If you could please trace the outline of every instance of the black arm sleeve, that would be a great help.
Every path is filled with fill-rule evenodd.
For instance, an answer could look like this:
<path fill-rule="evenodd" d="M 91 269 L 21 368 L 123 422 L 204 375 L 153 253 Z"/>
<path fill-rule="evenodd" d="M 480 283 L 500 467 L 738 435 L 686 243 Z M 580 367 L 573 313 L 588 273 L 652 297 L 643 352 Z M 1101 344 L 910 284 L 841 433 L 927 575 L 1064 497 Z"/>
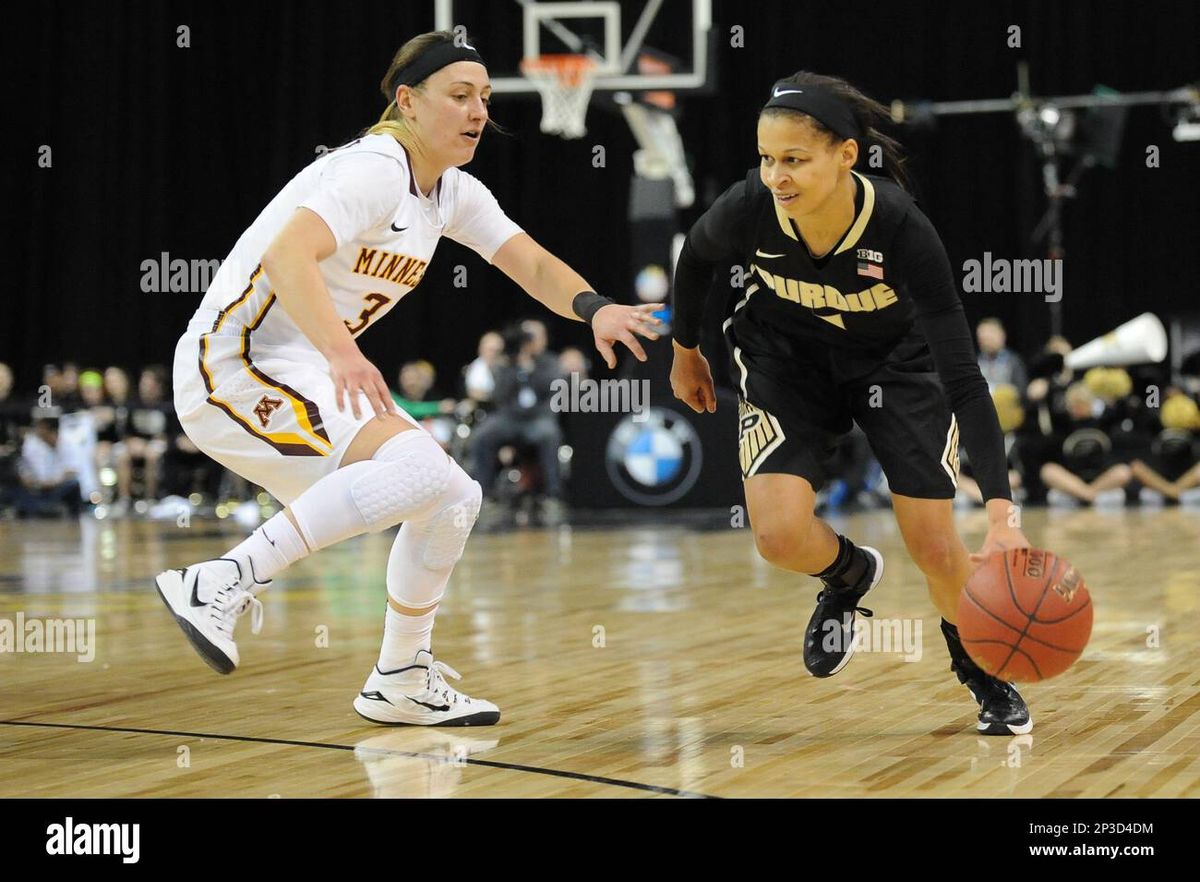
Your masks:
<path fill-rule="evenodd" d="M 974 474 L 985 500 L 997 498 L 1011 499 L 1003 437 L 988 387 L 979 369 L 974 343 L 944 246 L 932 224 L 915 206 L 902 223 L 893 252 L 901 255 L 900 275 L 916 309 L 917 322 L 928 344 L 951 407 L 957 418 L 962 442 L 969 455 Z"/>
<path fill-rule="evenodd" d="M 682 347 L 693 348 L 698 345 L 705 304 L 711 285 L 715 266 L 721 261 L 740 256 L 744 253 L 743 240 L 747 234 L 748 211 L 746 182 L 741 181 L 726 190 L 693 226 L 689 232 L 676 265 L 672 296 L 672 336 Z"/>

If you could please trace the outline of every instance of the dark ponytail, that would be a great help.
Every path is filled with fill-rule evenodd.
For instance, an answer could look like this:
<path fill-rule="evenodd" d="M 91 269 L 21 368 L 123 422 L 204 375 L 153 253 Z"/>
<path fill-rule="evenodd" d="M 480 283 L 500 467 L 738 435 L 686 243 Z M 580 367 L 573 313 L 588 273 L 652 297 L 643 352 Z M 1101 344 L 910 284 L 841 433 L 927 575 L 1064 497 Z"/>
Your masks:
<path fill-rule="evenodd" d="M 908 192 L 912 191 L 911 180 L 907 171 L 907 163 L 900 143 L 882 132 L 879 127 L 891 122 L 891 116 L 886 107 L 862 93 L 854 86 L 840 78 L 804 71 L 800 71 L 779 81 L 775 85 L 821 86 L 837 95 L 849 107 L 865 136 L 860 146 L 860 155 L 868 155 L 871 145 L 878 145 L 882 154 L 884 170 L 899 186 Z M 807 120 L 833 144 L 840 143 L 843 139 L 825 125 L 808 114 L 785 107 L 771 107 L 763 110 L 764 115 L 789 115 Z"/>

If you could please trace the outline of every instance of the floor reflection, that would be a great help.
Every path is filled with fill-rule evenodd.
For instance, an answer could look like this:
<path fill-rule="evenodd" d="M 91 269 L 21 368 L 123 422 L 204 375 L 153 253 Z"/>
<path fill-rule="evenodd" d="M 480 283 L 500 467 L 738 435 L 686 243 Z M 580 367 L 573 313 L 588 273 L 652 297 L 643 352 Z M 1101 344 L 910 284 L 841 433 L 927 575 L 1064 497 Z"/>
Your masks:
<path fill-rule="evenodd" d="M 466 729 L 460 732 L 428 727 L 393 729 L 357 743 L 354 754 L 366 772 L 374 798 L 443 798 L 455 795 L 469 766 L 468 759 L 497 747 L 500 739 Z"/>

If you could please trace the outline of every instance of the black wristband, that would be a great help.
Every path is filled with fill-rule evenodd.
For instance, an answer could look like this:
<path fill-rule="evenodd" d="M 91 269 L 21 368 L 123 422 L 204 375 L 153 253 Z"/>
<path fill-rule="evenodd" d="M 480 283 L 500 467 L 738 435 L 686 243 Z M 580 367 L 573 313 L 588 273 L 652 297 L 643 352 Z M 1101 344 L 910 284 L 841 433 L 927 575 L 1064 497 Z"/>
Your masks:
<path fill-rule="evenodd" d="M 591 291 L 585 291 L 576 295 L 572 303 L 572 308 L 576 315 L 590 325 L 595 314 L 602 307 L 613 304 L 615 301 Z"/>

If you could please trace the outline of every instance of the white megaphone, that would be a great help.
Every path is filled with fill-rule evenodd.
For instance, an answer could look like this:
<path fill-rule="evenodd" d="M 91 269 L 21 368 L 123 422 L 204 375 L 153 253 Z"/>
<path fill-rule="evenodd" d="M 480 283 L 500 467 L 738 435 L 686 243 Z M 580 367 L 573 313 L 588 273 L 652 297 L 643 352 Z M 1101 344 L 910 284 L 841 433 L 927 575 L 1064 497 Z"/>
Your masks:
<path fill-rule="evenodd" d="M 1115 366 L 1164 361 L 1168 346 L 1166 332 L 1160 320 L 1152 313 L 1147 312 L 1123 324 L 1112 331 L 1074 350 L 1065 357 L 1065 365 L 1073 370 L 1099 366 Z"/>

